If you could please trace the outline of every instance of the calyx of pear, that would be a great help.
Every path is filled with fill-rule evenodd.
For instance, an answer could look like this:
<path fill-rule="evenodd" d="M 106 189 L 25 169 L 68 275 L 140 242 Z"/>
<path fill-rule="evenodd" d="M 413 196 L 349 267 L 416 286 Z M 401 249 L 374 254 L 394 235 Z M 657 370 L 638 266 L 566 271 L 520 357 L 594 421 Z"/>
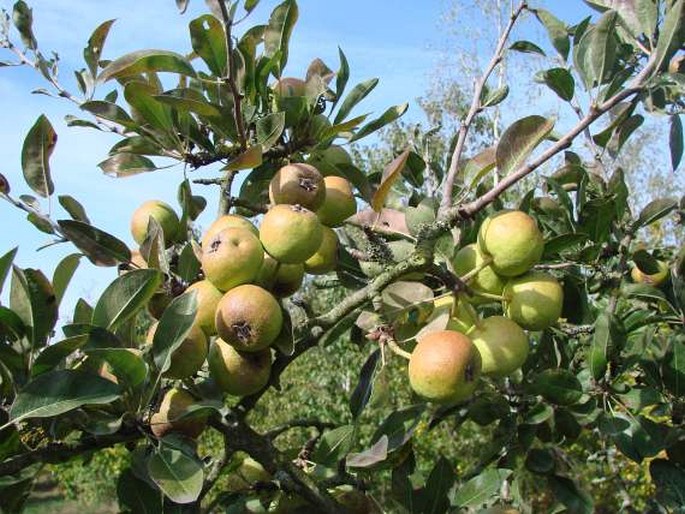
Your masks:
<path fill-rule="evenodd" d="M 150 418 L 150 429 L 156 437 L 160 438 L 169 433 L 178 433 L 190 438 L 196 438 L 201 434 L 206 425 L 206 417 L 201 416 L 179 419 L 196 401 L 194 397 L 188 392 L 180 388 L 172 388 L 165 393 L 158 409 Z"/>
<path fill-rule="evenodd" d="M 250 352 L 256 352 L 268 348 L 280 333 L 283 322 L 283 317 L 281 308 L 274 296 L 264 289 L 258 286 L 250 284 L 245 284 L 232 289 L 223 296 L 217 307 L 215 321 L 218 336 L 239 351 Z"/>
<path fill-rule="evenodd" d="M 300 205 L 313 211 L 317 210 L 324 202 L 326 194 L 326 189 L 323 176 L 314 166 L 302 163 L 294 163 L 281 167 L 269 183 L 269 197 L 272 204 L 283 204 Z"/>
<path fill-rule="evenodd" d="M 492 259 L 491 267 L 499 276 L 512 277 L 520 275 L 531 269 L 541 258 L 544 248 L 544 240 L 535 220 L 525 212 L 512 210 L 513 211 L 501 211 L 487 218 L 481 225 L 478 235 L 478 245 L 483 255 L 489 255 Z"/>
<path fill-rule="evenodd" d="M 315 213 L 299 205 L 280 204 L 274 206 L 264 215 L 260 228 L 260 239 L 264 248 L 274 259 L 287 264 L 302 264 L 317 251 L 323 239 L 323 227 Z"/>
<path fill-rule="evenodd" d="M 448 330 L 439 330 L 427 334 L 420 338 L 409 359 L 408 373 L 411 387 L 418 395 L 429 401 L 439 404 L 451 405 L 460 403 L 468 399 L 474 393 L 481 371 L 481 357 L 477 349 L 469 337 L 456 331 Z"/>
<path fill-rule="evenodd" d="M 252 352 L 240 352 L 218 337 L 211 345 L 208 360 L 210 374 L 219 388 L 230 395 L 242 397 L 255 393 L 265 387 L 269 380 L 272 360 L 271 352 L 268 348 L 260 351 Z"/>
<path fill-rule="evenodd" d="M 240 228 L 226 228 L 214 236 L 202 253 L 202 268 L 206 278 L 218 289 L 222 291 L 227 291 L 238 285 L 249 283 L 255 279 L 261 267 L 264 255 L 260 241 L 251 231 Z"/>
<path fill-rule="evenodd" d="M 150 217 L 154 218 L 162 228 L 164 235 L 165 246 L 171 245 L 180 232 L 180 222 L 177 215 L 171 206 L 164 202 L 159 200 L 149 200 L 140 205 L 134 212 L 131 219 L 130 228 L 133 239 L 139 244 L 143 243 L 147 235 L 148 225 Z"/>
<path fill-rule="evenodd" d="M 201 243 L 203 249 L 206 249 L 214 238 L 223 230 L 229 228 L 240 228 L 248 230 L 258 237 L 259 231 L 250 220 L 242 216 L 234 214 L 229 214 L 218 217 L 209 227 L 202 238 Z"/>

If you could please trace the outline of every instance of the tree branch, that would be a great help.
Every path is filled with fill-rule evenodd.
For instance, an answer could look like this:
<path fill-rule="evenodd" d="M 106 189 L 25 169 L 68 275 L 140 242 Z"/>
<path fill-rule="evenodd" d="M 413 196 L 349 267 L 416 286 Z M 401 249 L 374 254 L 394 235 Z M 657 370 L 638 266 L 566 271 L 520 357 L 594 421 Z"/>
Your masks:
<path fill-rule="evenodd" d="M 522 12 L 527 6 L 526 0 L 523 0 L 511 15 L 509 22 L 501 35 L 492 58 L 485 71 L 476 84 L 471 105 L 466 117 L 460 127 L 455 148 L 450 162 L 450 166 L 443 187 L 443 193 L 441 203 L 441 209 L 448 209 L 452 204 L 452 195 L 454 183 L 459 166 L 468 132 L 474 119 L 482 110 L 481 101 L 481 95 L 489 77 L 496 67 L 502 60 L 505 45 L 512 30 L 515 24 Z"/>

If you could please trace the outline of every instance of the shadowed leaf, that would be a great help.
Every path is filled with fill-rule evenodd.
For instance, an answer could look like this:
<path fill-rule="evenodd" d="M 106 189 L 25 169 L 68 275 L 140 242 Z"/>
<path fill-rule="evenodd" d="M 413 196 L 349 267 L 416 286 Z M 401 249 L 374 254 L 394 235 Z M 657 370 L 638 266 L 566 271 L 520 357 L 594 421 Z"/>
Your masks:
<path fill-rule="evenodd" d="M 190 76 L 195 76 L 195 72 L 189 62 L 181 55 L 170 51 L 149 49 L 136 51 L 125 55 L 111 62 L 103 69 L 98 78 L 99 82 L 105 82 L 111 79 L 135 75 L 148 72 L 172 72 Z"/>
<path fill-rule="evenodd" d="M 24 141 L 21 156 L 23 175 L 30 188 L 40 196 L 47 197 L 54 192 L 54 185 L 51 178 L 49 160 L 57 141 L 57 136 L 51 124 L 45 115 L 41 115 L 29 131 Z"/>

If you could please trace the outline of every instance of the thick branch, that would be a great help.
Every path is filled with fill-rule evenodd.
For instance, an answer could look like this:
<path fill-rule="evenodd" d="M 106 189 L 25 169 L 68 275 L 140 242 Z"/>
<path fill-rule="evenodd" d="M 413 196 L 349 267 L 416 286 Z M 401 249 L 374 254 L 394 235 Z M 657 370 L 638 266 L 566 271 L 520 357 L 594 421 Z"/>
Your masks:
<path fill-rule="evenodd" d="M 481 101 L 481 95 L 489 77 L 494 70 L 501 61 L 507 40 L 517 20 L 520 16 L 522 12 L 527 6 L 527 2 L 523 0 L 511 15 L 509 22 L 501 35 L 492 58 L 485 71 L 476 84 L 471 105 L 466 117 L 460 127 L 456 145 L 450 162 L 450 166 L 443 187 L 443 194 L 441 202 L 441 208 L 446 209 L 450 207 L 452 203 L 452 194 L 455 180 L 468 132 L 474 119 L 482 110 Z"/>

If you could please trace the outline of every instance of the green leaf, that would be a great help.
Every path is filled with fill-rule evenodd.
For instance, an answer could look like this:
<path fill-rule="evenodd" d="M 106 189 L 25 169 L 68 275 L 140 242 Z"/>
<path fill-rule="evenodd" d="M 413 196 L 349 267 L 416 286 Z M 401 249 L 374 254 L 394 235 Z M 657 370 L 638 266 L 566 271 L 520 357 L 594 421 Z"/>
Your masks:
<path fill-rule="evenodd" d="M 581 384 L 577 378 L 570 371 L 561 369 L 549 369 L 543 371 L 534 378 L 531 387 L 531 392 L 541 395 L 548 400 L 559 405 L 571 405 L 579 401 L 583 393 Z"/>
<path fill-rule="evenodd" d="M 496 163 L 496 148 L 491 146 L 486 148 L 467 161 L 465 165 L 460 170 L 459 175 L 463 183 L 470 190 L 474 190 L 483 178 L 490 172 L 495 169 Z"/>
<path fill-rule="evenodd" d="M 529 53 L 538 54 L 544 56 L 546 55 L 544 51 L 537 45 L 529 41 L 524 40 L 520 40 L 513 43 L 508 49 L 524 53 Z"/>
<path fill-rule="evenodd" d="M 459 488 L 453 498 L 453 503 L 462 508 L 480 506 L 492 497 L 499 491 L 504 480 L 510 476 L 513 471 L 506 469 L 487 469 L 468 481 Z"/>
<path fill-rule="evenodd" d="M 10 411 L 11 423 L 16 423 L 24 419 L 52 417 L 57 416 L 86 405 L 101 405 L 108 404 L 119 398 L 120 392 L 118 386 L 112 382 L 98 376 L 75 370 L 59 370 L 43 374 L 30 382 L 20 391 L 15 400 Z"/>
<path fill-rule="evenodd" d="M 421 501 L 422 507 L 420 511 L 426 514 L 441 514 L 449 511 L 450 503 L 449 494 L 456 480 L 455 470 L 453 464 L 443 456 L 441 456 L 431 471 L 426 483 L 425 487 L 421 493 Z"/>
<path fill-rule="evenodd" d="M 285 112 L 276 112 L 278 113 L 273 113 L 257 120 L 255 124 L 257 143 L 262 146 L 262 151 L 265 151 L 272 147 L 279 139 L 285 128 Z"/>
<path fill-rule="evenodd" d="M 128 467 L 119 476 L 117 484 L 117 495 L 120 507 L 124 508 L 133 513 L 148 514 L 157 514 L 163 511 L 162 496 L 159 491 L 152 487 L 146 482 L 136 477 L 133 471 Z"/>
<path fill-rule="evenodd" d="M 567 507 L 568 511 L 577 514 L 592 514 L 594 511 L 592 498 L 584 491 L 579 488 L 574 481 L 566 477 L 558 476 L 553 476 L 548 479 L 551 488 L 558 501 L 562 503 Z"/>
<path fill-rule="evenodd" d="M 664 384 L 668 390 L 678 397 L 682 397 L 685 393 L 685 342 L 681 340 L 674 340 L 671 348 L 666 355 L 662 363 L 662 372 Z"/>
<path fill-rule="evenodd" d="M 341 48 L 338 48 L 339 53 L 340 67 L 336 75 L 336 82 L 335 99 L 331 108 L 331 112 L 333 110 L 342 97 L 348 81 L 350 72 L 349 65 L 346 57 Z"/>
<path fill-rule="evenodd" d="M 334 125 L 336 125 L 343 121 L 355 106 L 365 98 L 376 86 L 379 80 L 378 78 L 373 78 L 358 84 L 354 86 L 341 105 L 339 110 L 334 119 Z"/>
<path fill-rule="evenodd" d="M 58 316 L 57 302 L 52 285 L 40 270 L 30 269 L 21 270 L 14 265 L 10 294 L 10 307 L 18 315 L 25 326 L 30 329 L 30 340 L 32 349 L 36 349 L 38 345 L 43 344 L 54 327 Z"/>
<path fill-rule="evenodd" d="M 388 450 L 391 451 L 405 445 L 411 438 L 415 430 L 422 418 L 425 411 L 425 404 L 417 404 L 398 410 L 392 412 L 377 429 L 370 440 L 377 441 L 385 434 L 388 438 Z"/>
<path fill-rule="evenodd" d="M 489 107 L 497 105 L 506 99 L 509 93 L 509 86 L 505 85 L 504 86 L 493 91 L 489 91 L 485 97 L 481 99 L 481 108 Z M 485 93 L 485 89 L 483 92 Z"/>
<path fill-rule="evenodd" d="M 68 195 L 58 195 L 58 200 L 60 204 L 69 214 L 74 220 L 81 221 L 85 223 L 90 223 L 90 222 L 83 207 L 77 200 L 72 197 Z"/>
<path fill-rule="evenodd" d="M 389 108 L 379 117 L 366 124 L 350 139 L 350 143 L 358 140 L 378 130 L 388 124 L 393 122 L 404 114 L 408 108 L 408 103 L 395 106 Z"/>
<path fill-rule="evenodd" d="M 345 425 L 335 429 L 325 432 L 312 456 L 312 460 L 317 463 L 324 465 L 333 465 L 337 463 L 345 457 L 353 447 L 356 436 L 356 431 L 354 425 Z"/>
<path fill-rule="evenodd" d="M 143 156 L 130 153 L 118 153 L 99 163 L 98 166 L 106 175 L 118 178 L 127 177 L 142 173 L 156 170 L 157 168 L 151 160 Z"/>
<path fill-rule="evenodd" d="M 82 251 L 91 262 L 98 266 L 114 266 L 121 262 L 128 262 L 131 258 L 131 254 L 128 247 L 125 243 L 111 235 L 86 223 L 73 220 L 59 220 L 57 223 L 65 237 L 71 241 L 78 249 Z"/>
<path fill-rule="evenodd" d="M 537 9 L 535 13 L 539 21 L 545 26 L 553 46 L 565 61 L 568 57 L 570 46 L 568 31 L 565 24 L 548 11 L 541 9 Z"/>
<path fill-rule="evenodd" d="M 148 369 L 147 365 L 141 356 L 134 349 L 128 348 L 98 348 L 85 351 L 88 355 L 101 358 L 111 366 L 114 375 L 125 384 L 133 388 L 137 387 L 144 382 L 147 377 Z"/>
<path fill-rule="evenodd" d="M 550 69 L 542 71 L 535 75 L 535 80 L 545 84 L 557 94 L 561 98 L 566 101 L 570 101 L 574 97 L 575 82 L 570 72 L 565 68 L 552 68 Z"/>
<path fill-rule="evenodd" d="M 80 262 L 81 254 L 71 254 L 62 259 L 55 269 L 52 282 L 57 304 L 58 307 L 62 300 L 64 293 L 72 278 Z"/>
<path fill-rule="evenodd" d="M 264 55 L 271 58 L 280 52 L 280 58 L 278 64 L 278 75 L 285 68 L 288 58 L 288 49 L 290 37 L 295 24 L 298 18 L 299 12 L 297 4 L 294 0 L 285 0 L 272 11 L 268 24 L 264 34 Z"/>
<path fill-rule="evenodd" d="M 57 136 L 51 124 L 45 115 L 41 115 L 29 131 L 23 143 L 21 158 L 24 179 L 32 190 L 42 197 L 49 197 L 54 191 L 54 185 L 51 178 L 49 160 L 57 141 Z"/>
<path fill-rule="evenodd" d="M 152 349 L 155 363 L 160 373 L 165 372 L 170 365 L 172 354 L 181 344 L 188 334 L 194 322 L 197 308 L 196 291 L 189 291 L 173 299 L 164 312 L 155 331 Z"/>
<path fill-rule="evenodd" d="M 616 12 L 610 10 L 605 13 L 596 24 L 585 32 L 574 52 L 574 62 L 588 90 L 603 83 L 612 69 L 616 60 L 617 40 L 615 33 L 618 16 Z"/>
<path fill-rule="evenodd" d="M 177 272 L 180 278 L 185 281 L 190 283 L 195 282 L 200 270 L 200 264 L 194 251 L 191 243 L 187 243 L 183 248 L 180 254 Z"/>
<path fill-rule="evenodd" d="M 371 353 L 362 367 L 360 372 L 359 381 L 351 396 L 349 407 L 353 417 L 356 419 L 361 413 L 371 397 L 374 382 L 374 378 L 380 358 L 380 348 Z"/>
<path fill-rule="evenodd" d="M 210 103 L 200 95 L 195 95 L 193 90 L 181 89 L 174 89 L 176 90 L 166 92 L 160 95 L 152 95 L 153 99 L 181 111 L 186 111 L 195 113 L 201 116 L 205 116 L 211 118 L 219 118 L 223 115 L 221 110 L 216 106 Z"/>
<path fill-rule="evenodd" d="M 249 13 L 257 6 L 260 0 L 245 0 L 244 5 L 244 9 Z"/>
<path fill-rule="evenodd" d="M 150 458 L 147 464 L 147 470 L 150 478 L 169 499 L 176 503 L 187 504 L 196 501 L 202 489 L 203 481 L 203 473 L 202 466 L 194 459 L 187 456 L 179 450 L 164 446 Z"/>
<path fill-rule="evenodd" d="M 661 198 L 652 201 L 643 208 L 634 224 L 633 223 L 632 231 L 636 231 L 640 228 L 655 222 L 664 217 L 677 208 L 678 204 L 677 199 L 671 198 Z"/>
<path fill-rule="evenodd" d="M 225 32 L 220 21 L 211 15 L 207 14 L 200 17 L 190 22 L 189 27 L 192 47 L 196 54 L 204 61 L 211 72 L 218 77 L 222 77 L 226 75 L 227 57 L 225 36 Z"/>
<path fill-rule="evenodd" d="M 114 78 L 123 78 L 149 72 L 171 72 L 194 77 L 195 72 L 190 63 L 181 55 L 171 51 L 148 49 L 133 52 L 125 55 L 109 63 L 101 72 L 98 81 L 105 82 Z"/>
<path fill-rule="evenodd" d="M 169 274 L 169 264 L 165 249 L 164 230 L 158 221 L 153 217 L 149 217 L 146 236 L 140 247 L 140 253 L 150 269 L 156 269 L 165 274 Z"/>
<path fill-rule="evenodd" d="M 157 91 L 156 87 L 146 83 L 133 81 L 126 84 L 124 91 L 124 96 L 127 102 L 153 127 L 166 134 L 172 133 L 175 130 L 170 107 L 156 99 Z"/>
<path fill-rule="evenodd" d="M 514 122 L 510 127 L 506 129 L 497 145 L 496 152 L 496 161 L 500 176 L 504 177 L 518 169 L 537 146 L 544 140 L 554 127 L 554 121 L 537 115 L 532 115 Z"/>
<path fill-rule="evenodd" d="M 162 283 L 162 276 L 159 271 L 150 269 L 140 269 L 131 271 L 117 278 L 107 287 L 98 301 L 94 310 L 92 324 L 113 331 L 137 313 L 148 301 L 159 288 Z"/>
<path fill-rule="evenodd" d="M 655 50 L 655 70 L 666 70 L 671 59 L 682 45 L 685 38 L 685 0 L 675 0 L 667 10 L 664 20 L 660 28 L 658 41 Z"/>
<path fill-rule="evenodd" d="M 225 171 L 232 171 L 255 168 L 262 164 L 263 152 L 261 145 L 257 144 L 250 147 L 233 159 L 222 169 Z"/>
<path fill-rule="evenodd" d="M 104 45 L 112 25 L 116 20 L 112 19 L 101 23 L 93 32 L 89 39 L 86 47 L 83 51 L 83 56 L 93 78 L 97 77 L 97 70 Z"/>
<path fill-rule="evenodd" d="M 80 108 L 98 117 L 121 125 L 127 128 L 135 128 L 137 124 L 122 107 L 112 102 L 92 100 L 84 103 L 80 105 Z"/>
<path fill-rule="evenodd" d="M 683 153 L 683 129 L 682 122 L 679 115 L 675 114 L 670 116 L 669 144 L 671 161 L 673 172 L 677 169 L 681 161 Z"/>
<path fill-rule="evenodd" d="M 4 254 L 0 259 L 0 293 L 2 293 L 3 287 L 7 276 L 12 266 L 13 261 L 17 253 L 18 247 L 16 247 Z"/>
<path fill-rule="evenodd" d="M 88 335 L 78 335 L 63 340 L 45 347 L 35 360 L 31 372 L 31 377 L 36 377 L 53 369 L 63 362 L 67 357 L 85 345 L 89 339 Z"/>
<path fill-rule="evenodd" d="M 409 156 L 410 150 L 406 149 L 385 167 L 378 189 L 374 192 L 371 205 L 375 212 L 380 212 L 383 206 L 392 186 L 399 177 L 406 163 Z"/>
<path fill-rule="evenodd" d="M 660 501 L 673 508 L 678 509 L 685 505 L 685 471 L 674 463 L 663 459 L 655 459 L 650 463 L 649 470 L 651 478 L 657 489 L 656 494 Z"/>

